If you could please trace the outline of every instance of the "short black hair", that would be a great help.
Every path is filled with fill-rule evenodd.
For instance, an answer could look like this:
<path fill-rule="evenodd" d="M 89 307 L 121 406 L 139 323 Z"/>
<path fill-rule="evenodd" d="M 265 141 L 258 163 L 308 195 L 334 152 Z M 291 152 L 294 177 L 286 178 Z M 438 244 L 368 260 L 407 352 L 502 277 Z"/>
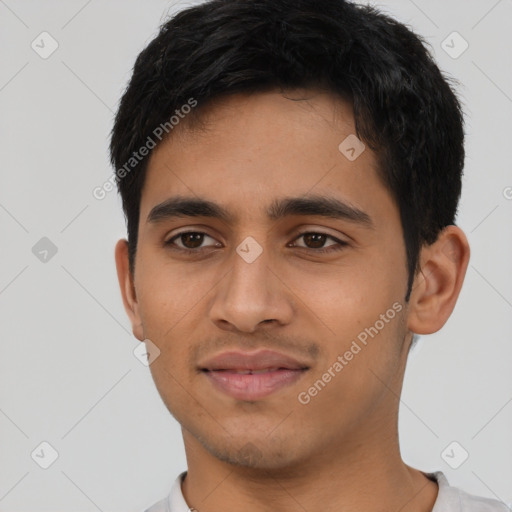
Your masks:
<path fill-rule="evenodd" d="M 193 100 L 199 105 L 186 118 L 186 123 L 200 116 L 201 108 L 213 100 L 234 93 L 319 88 L 350 102 L 353 108 L 357 136 L 377 154 L 379 177 L 390 192 L 399 209 L 407 255 L 408 283 L 405 301 L 409 300 L 414 277 L 419 268 L 419 251 L 423 245 L 435 242 L 441 230 L 454 222 L 461 191 L 461 181 L 464 162 L 464 131 L 461 105 L 450 82 L 456 82 L 439 70 L 424 40 L 403 24 L 372 7 L 341 0 L 212 0 L 180 11 L 161 26 L 158 34 L 138 56 L 127 88 L 121 100 L 112 131 L 110 151 L 127 224 L 130 270 L 134 274 L 141 193 L 150 154 L 135 161 L 132 153 L 145 145 L 159 126 L 172 135 L 170 117 Z"/>

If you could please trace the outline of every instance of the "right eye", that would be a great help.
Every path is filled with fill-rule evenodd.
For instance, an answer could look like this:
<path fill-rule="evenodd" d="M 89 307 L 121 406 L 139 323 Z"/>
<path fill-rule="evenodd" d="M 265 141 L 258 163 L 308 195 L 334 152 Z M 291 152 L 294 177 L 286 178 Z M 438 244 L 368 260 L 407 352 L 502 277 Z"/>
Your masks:
<path fill-rule="evenodd" d="M 212 237 L 203 232 L 185 231 L 175 235 L 165 242 L 165 245 L 170 247 L 173 250 L 178 250 L 188 252 L 199 252 L 198 249 L 202 249 L 201 245 L 204 242 L 205 238 L 209 238 L 215 241 Z M 215 244 L 209 246 L 219 247 L 222 245 L 218 242 L 215 242 Z"/>

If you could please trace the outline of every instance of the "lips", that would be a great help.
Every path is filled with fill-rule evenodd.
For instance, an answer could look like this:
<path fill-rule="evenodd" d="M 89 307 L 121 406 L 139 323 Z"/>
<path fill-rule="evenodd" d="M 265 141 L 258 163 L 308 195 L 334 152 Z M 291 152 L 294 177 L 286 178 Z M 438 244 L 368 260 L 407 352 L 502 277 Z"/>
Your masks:
<path fill-rule="evenodd" d="M 247 374 L 251 375 L 254 374 L 268 373 L 274 371 L 282 370 L 286 368 L 283 368 L 276 367 L 274 368 L 267 368 L 256 370 L 244 370 L 228 369 L 224 369 L 208 370 L 206 371 L 226 372 L 240 374 L 244 375 Z"/>
<path fill-rule="evenodd" d="M 296 382 L 310 368 L 307 364 L 287 355 L 269 350 L 260 350 L 256 352 L 242 352 L 232 351 L 222 353 L 199 365 L 200 369 L 218 390 L 236 399 L 250 401 L 261 399 L 279 390 Z"/>
<path fill-rule="evenodd" d="M 270 369 L 280 369 L 298 370 L 308 368 L 307 364 L 301 362 L 296 359 L 281 353 L 270 350 L 260 350 L 256 352 L 245 352 L 231 351 L 222 353 L 199 365 L 202 370 L 212 371 L 219 370 L 242 371 L 258 371 Z"/>

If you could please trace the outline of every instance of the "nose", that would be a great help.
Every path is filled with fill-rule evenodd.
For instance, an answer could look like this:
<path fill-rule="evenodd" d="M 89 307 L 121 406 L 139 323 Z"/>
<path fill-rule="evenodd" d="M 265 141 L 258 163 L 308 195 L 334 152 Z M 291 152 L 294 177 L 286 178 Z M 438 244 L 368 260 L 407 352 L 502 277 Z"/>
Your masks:
<path fill-rule="evenodd" d="M 290 322 L 293 314 L 292 292 L 276 270 L 271 268 L 265 249 L 258 258 L 250 263 L 246 261 L 235 252 L 232 256 L 231 269 L 224 277 L 216 288 L 216 292 L 209 312 L 211 320 L 220 328 L 224 330 L 252 333 L 259 329 L 261 325 L 271 324 L 280 325 L 285 325 Z"/>

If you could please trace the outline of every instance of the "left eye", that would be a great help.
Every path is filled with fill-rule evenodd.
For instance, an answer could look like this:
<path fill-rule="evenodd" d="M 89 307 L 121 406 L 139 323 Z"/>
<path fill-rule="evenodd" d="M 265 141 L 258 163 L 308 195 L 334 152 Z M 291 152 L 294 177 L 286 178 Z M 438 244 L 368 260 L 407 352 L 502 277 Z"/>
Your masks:
<path fill-rule="evenodd" d="M 319 232 L 306 232 L 301 234 L 295 239 L 298 240 L 304 238 L 304 245 L 296 245 L 299 247 L 311 249 L 316 250 L 316 252 L 327 252 L 335 250 L 340 250 L 344 246 L 348 245 L 348 243 L 335 238 L 335 237 Z M 326 246 L 324 245 L 329 238 L 333 243 Z"/>

